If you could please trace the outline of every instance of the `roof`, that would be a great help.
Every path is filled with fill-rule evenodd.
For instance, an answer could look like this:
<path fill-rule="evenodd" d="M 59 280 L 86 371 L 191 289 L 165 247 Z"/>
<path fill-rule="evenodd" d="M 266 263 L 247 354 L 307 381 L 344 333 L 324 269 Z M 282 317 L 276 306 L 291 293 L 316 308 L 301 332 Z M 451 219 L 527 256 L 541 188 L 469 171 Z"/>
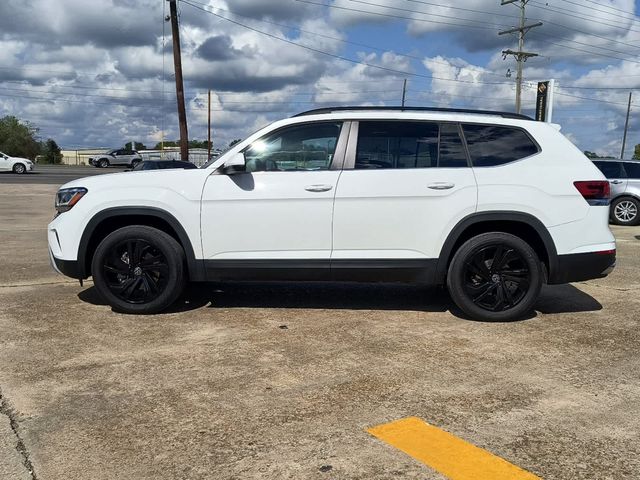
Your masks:
<path fill-rule="evenodd" d="M 499 116 L 503 118 L 507 118 L 534 121 L 531 117 L 521 114 L 506 112 L 486 110 L 463 109 L 438 107 L 422 107 L 378 106 L 339 106 L 335 107 L 327 107 L 315 109 L 303 112 L 293 116 L 292 118 L 310 115 L 326 114 L 340 112 L 358 111 L 377 112 L 382 112 L 386 111 L 393 112 L 436 112 L 462 114 L 469 114 L 482 115 Z"/>

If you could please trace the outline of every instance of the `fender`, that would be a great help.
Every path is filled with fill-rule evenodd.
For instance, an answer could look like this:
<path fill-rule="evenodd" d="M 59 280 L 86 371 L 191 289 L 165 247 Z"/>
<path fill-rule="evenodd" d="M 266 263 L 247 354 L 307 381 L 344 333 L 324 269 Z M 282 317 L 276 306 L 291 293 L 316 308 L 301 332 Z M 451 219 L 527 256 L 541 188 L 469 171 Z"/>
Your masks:
<path fill-rule="evenodd" d="M 453 252 L 453 249 L 463 233 L 469 228 L 480 223 L 501 221 L 502 222 L 515 222 L 525 224 L 533 228 L 541 239 L 546 250 L 549 261 L 549 278 L 558 270 L 558 256 L 555 244 L 547 229 L 539 219 L 528 213 L 507 211 L 488 211 L 471 214 L 461 220 L 452 230 L 445 241 L 439 256 L 436 274 L 436 282 L 443 283 L 446 277 L 449 261 Z"/>
<path fill-rule="evenodd" d="M 184 250 L 187 262 L 190 280 L 195 281 L 201 281 L 205 280 L 205 273 L 204 264 L 201 259 L 196 259 L 195 254 L 190 239 L 179 221 L 171 214 L 164 210 L 153 207 L 113 207 L 101 211 L 91 218 L 84 230 L 80 242 L 78 252 L 78 270 L 79 278 L 85 278 L 89 277 L 86 266 L 86 258 L 90 240 L 93 234 L 100 223 L 107 219 L 115 217 L 121 218 L 129 216 L 148 216 L 157 218 L 163 220 L 175 231 Z"/>

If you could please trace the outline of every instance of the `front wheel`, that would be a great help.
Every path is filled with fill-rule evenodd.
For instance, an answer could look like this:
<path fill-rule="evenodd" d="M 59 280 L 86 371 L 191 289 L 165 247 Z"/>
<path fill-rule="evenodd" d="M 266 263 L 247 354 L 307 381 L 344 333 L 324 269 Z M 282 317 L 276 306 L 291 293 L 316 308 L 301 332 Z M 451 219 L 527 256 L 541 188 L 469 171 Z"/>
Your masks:
<path fill-rule="evenodd" d="M 98 163 L 99 167 L 101 168 L 105 168 L 109 167 L 110 164 L 108 160 L 106 159 L 101 159 Z"/>
<path fill-rule="evenodd" d="M 24 164 L 20 163 L 16 163 L 13 167 L 13 172 L 17 174 L 23 174 L 26 172 L 26 168 Z"/>
<path fill-rule="evenodd" d="M 530 245 L 518 237 L 503 232 L 493 232 L 478 235 L 465 242 L 454 255 L 448 270 L 447 284 L 450 295 L 457 306 L 473 319 L 487 321 L 510 321 L 519 319 L 531 312 L 541 290 L 543 275 L 541 263 L 537 255 Z"/>
<path fill-rule="evenodd" d="M 125 313 L 147 314 L 160 312 L 172 304 L 181 295 L 185 281 L 185 258 L 183 249 L 177 241 L 165 232 L 146 226 L 129 226 L 117 230 L 110 234 L 99 244 L 92 261 L 92 273 L 95 286 L 102 297 L 117 311 Z"/>
<path fill-rule="evenodd" d="M 623 197 L 614 201 L 611 206 L 611 215 L 612 223 L 629 226 L 638 225 L 640 222 L 640 201 L 631 197 Z"/>

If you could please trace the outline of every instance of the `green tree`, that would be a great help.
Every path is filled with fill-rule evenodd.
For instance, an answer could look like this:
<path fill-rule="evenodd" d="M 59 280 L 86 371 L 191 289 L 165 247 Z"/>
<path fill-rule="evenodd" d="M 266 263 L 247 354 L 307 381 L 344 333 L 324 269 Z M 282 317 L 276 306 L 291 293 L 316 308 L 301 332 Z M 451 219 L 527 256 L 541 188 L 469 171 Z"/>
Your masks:
<path fill-rule="evenodd" d="M 636 144 L 634 149 L 634 153 L 632 158 L 636 160 L 640 160 L 640 144 Z"/>
<path fill-rule="evenodd" d="M 164 145 L 164 148 L 174 148 L 179 146 L 179 143 L 175 141 L 166 141 L 162 142 L 159 142 L 155 145 L 154 150 L 161 150 Z"/>
<path fill-rule="evenodd" d="M 231 148 L 238 143 L 239 143 L 243 140 L 241 139 L 233 139 L 229 144 L 229 148 Z"/>
<path fill-rule="evenodd" d="M 63 154 L 62 156 L 61 150 L 57 144 L 54 140 L 51 138 L 41 144 L 41 157 L 44 163 L 53 164 L 58 164 L 62 162 Z"/>
<path fill-rule="evenodd" d="M 40 151 L 40 145 L 37 139 L 38 129 L 28 122 L 23 122 L 14 116 L 6 116 L 0 119 L 0 151 L 11 156 L 23 157 L 31 159 L 35 159 Z"/>
<path fill-rule="evenodd" d="M 135 142 L 135 148 L 132 150 L 137 150 L 135 151 L 142 150 L 146 150 L 147 148 L 145 145 L 139 142 Z M 131 150 L 131 142 L 127 142 L 124 147 L 124 149 L 129 150 Z"/>
<path fill-rule="evenodd" d="M 590 159 L 611 159 L 615 157 L 609 156 L 601 156 L 594 152 L 593 152 L 586 150 L 583 153 Z"/>

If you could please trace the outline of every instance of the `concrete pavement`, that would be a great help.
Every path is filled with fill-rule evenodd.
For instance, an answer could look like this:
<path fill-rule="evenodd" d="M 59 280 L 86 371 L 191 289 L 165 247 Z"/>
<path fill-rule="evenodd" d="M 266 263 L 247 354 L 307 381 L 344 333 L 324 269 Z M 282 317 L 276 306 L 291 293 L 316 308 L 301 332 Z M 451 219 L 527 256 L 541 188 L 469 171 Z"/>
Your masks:
<path fill-rule="evenodd" d="M 161 315 L 140 317 L 115 314 L 101 302 L 89 281 L 84 288 L 51 272 L 47 261 L 45 227 L 52 215 L 53 186 L 29 184 L 28 195 L 23 187 L 0 184 L 0 386 L 17 429 L 6 428 L 9 416 L 0 412 L 0 416 L 0 478 L 75 479 L 332 479 L 444 478 L 437 473 L 368 434 L 366 428 L 413 415 L 467 440 L 545 479 L 636 479 L 640 468 L 640 327 L 640 228 L 616 228 L 620 263 L 612 277 L 574 285 L 545 288 L 534 318 L 515 323 L 491 324 L 460 319 L 444 292 L 413 287 L 322 284 L 249 284 L 192 286 L 176 309 Z M 25 457 L 33 464 L 35 478 L 24 468 Z M 14 449 L 21 440 L 25 451 Z"/>

